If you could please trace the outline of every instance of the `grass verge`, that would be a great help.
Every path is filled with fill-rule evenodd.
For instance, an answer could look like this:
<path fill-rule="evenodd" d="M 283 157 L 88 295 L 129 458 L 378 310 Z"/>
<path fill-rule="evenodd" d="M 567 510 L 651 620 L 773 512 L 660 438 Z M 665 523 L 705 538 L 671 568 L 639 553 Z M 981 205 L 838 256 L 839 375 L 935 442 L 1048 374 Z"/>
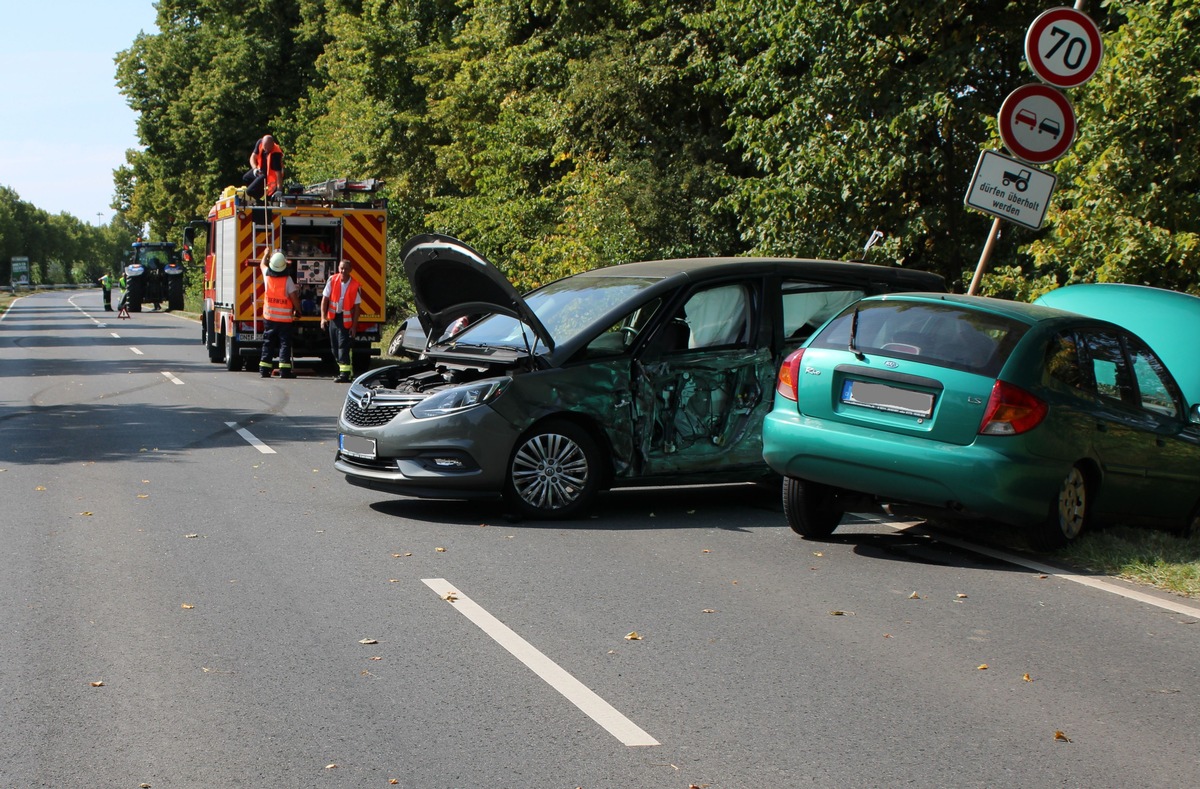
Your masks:
<path fill-rule="evenodd" d="M 1125 527 L 1111 527 L 1084 535 L 1073 544 L 1054 553 L 1054 557 L 1073 566 L 1089 571 L 1123 578 L 1189 597 L 1200 597 L 1200 535 L 1185 539 L 1163 531 Z"/>

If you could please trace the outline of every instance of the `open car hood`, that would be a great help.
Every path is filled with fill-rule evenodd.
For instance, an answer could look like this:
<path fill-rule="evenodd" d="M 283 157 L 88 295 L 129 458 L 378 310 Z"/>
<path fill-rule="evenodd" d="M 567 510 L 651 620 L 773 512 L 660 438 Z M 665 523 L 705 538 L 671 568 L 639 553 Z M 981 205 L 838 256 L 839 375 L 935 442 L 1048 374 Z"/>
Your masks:
<path fill-rule="evenodd" d="M 480 254 L 462 242 L 449 236 L 434 234 L 423 234 L 414 237 L 405 244 L 401 253 L 406 274 L 411 286 L 417 309 L 417 317 L 427 337 L 438 338 L 452 322 L 461 317 L 497 313 L 512 317 L 526 324 L 546 348 L 553 350 L 555 342 L 545 327 L 507 278 Z"/>

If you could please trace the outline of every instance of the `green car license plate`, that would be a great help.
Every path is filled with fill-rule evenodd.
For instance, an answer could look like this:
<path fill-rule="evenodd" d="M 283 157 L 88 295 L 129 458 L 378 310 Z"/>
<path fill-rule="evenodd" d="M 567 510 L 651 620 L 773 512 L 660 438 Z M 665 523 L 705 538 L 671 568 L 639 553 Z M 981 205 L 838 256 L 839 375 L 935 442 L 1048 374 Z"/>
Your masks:
<path fill-rule="evenodd" d="M 856 380 L 846 380 L 843 385 L 841 402 L 853 405 L 880 410 L 926 418 L 931 417 L 934 398 L 932 394 L 888 385 Z"/>
<path fill-rule="evenodd" d="M 343 454 L 361 458 L 374 459 L 376 456 L 376 444 L 374 439 L 351 435 L 340 434 L 339 439 L 339 448 Z"/>

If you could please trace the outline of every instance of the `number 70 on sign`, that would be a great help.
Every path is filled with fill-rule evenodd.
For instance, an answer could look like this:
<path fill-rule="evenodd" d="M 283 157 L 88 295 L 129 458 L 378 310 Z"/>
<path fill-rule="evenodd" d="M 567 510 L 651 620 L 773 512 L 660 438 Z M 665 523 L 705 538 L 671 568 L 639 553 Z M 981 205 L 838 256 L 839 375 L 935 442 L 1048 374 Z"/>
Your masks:
<path fill-rule="evenodd" d="M 1070 7 L 1061 7 L 1045 11 L 1034 20 L 1027 32 L 1025 43 L 1026 60 L 1034 72 L 1042 81 L 1059 88 L 1072 88 L 1083 84 L 1094 75 L 1102 58 L 1103 48 L 1099 30 L 1091 18 L 1082 12 Z"/>

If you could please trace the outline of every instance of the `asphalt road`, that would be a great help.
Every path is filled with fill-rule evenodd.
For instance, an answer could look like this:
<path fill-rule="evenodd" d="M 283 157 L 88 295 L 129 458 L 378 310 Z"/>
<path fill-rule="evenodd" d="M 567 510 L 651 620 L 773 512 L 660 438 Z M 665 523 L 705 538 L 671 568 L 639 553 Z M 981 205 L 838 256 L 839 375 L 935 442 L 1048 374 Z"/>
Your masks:
<path fill-rule="evenodd" d="M 605 496 L 593 517 L 570 523 L 513 522 L 498 504 L 391 499 L 349 486 L 331 467 L 343 387 L 316 376 L 266 381 L 207 362 L 195 323 L 169 314 L 141 313 L 126 321 L 100 311 L 98 290 L 23 297 L 0 324 L 0 787 L 409 787 L 413 789 L 780 787 L 1104 787 L 1200 785 L 1198 682 L 1200 606 L 1124 597 L 1004 561 L 889 523 L 852 518 L 830 542 L 805 542 L 788 530 L 774 495 L 749 486 L 622 491 Z"/>

